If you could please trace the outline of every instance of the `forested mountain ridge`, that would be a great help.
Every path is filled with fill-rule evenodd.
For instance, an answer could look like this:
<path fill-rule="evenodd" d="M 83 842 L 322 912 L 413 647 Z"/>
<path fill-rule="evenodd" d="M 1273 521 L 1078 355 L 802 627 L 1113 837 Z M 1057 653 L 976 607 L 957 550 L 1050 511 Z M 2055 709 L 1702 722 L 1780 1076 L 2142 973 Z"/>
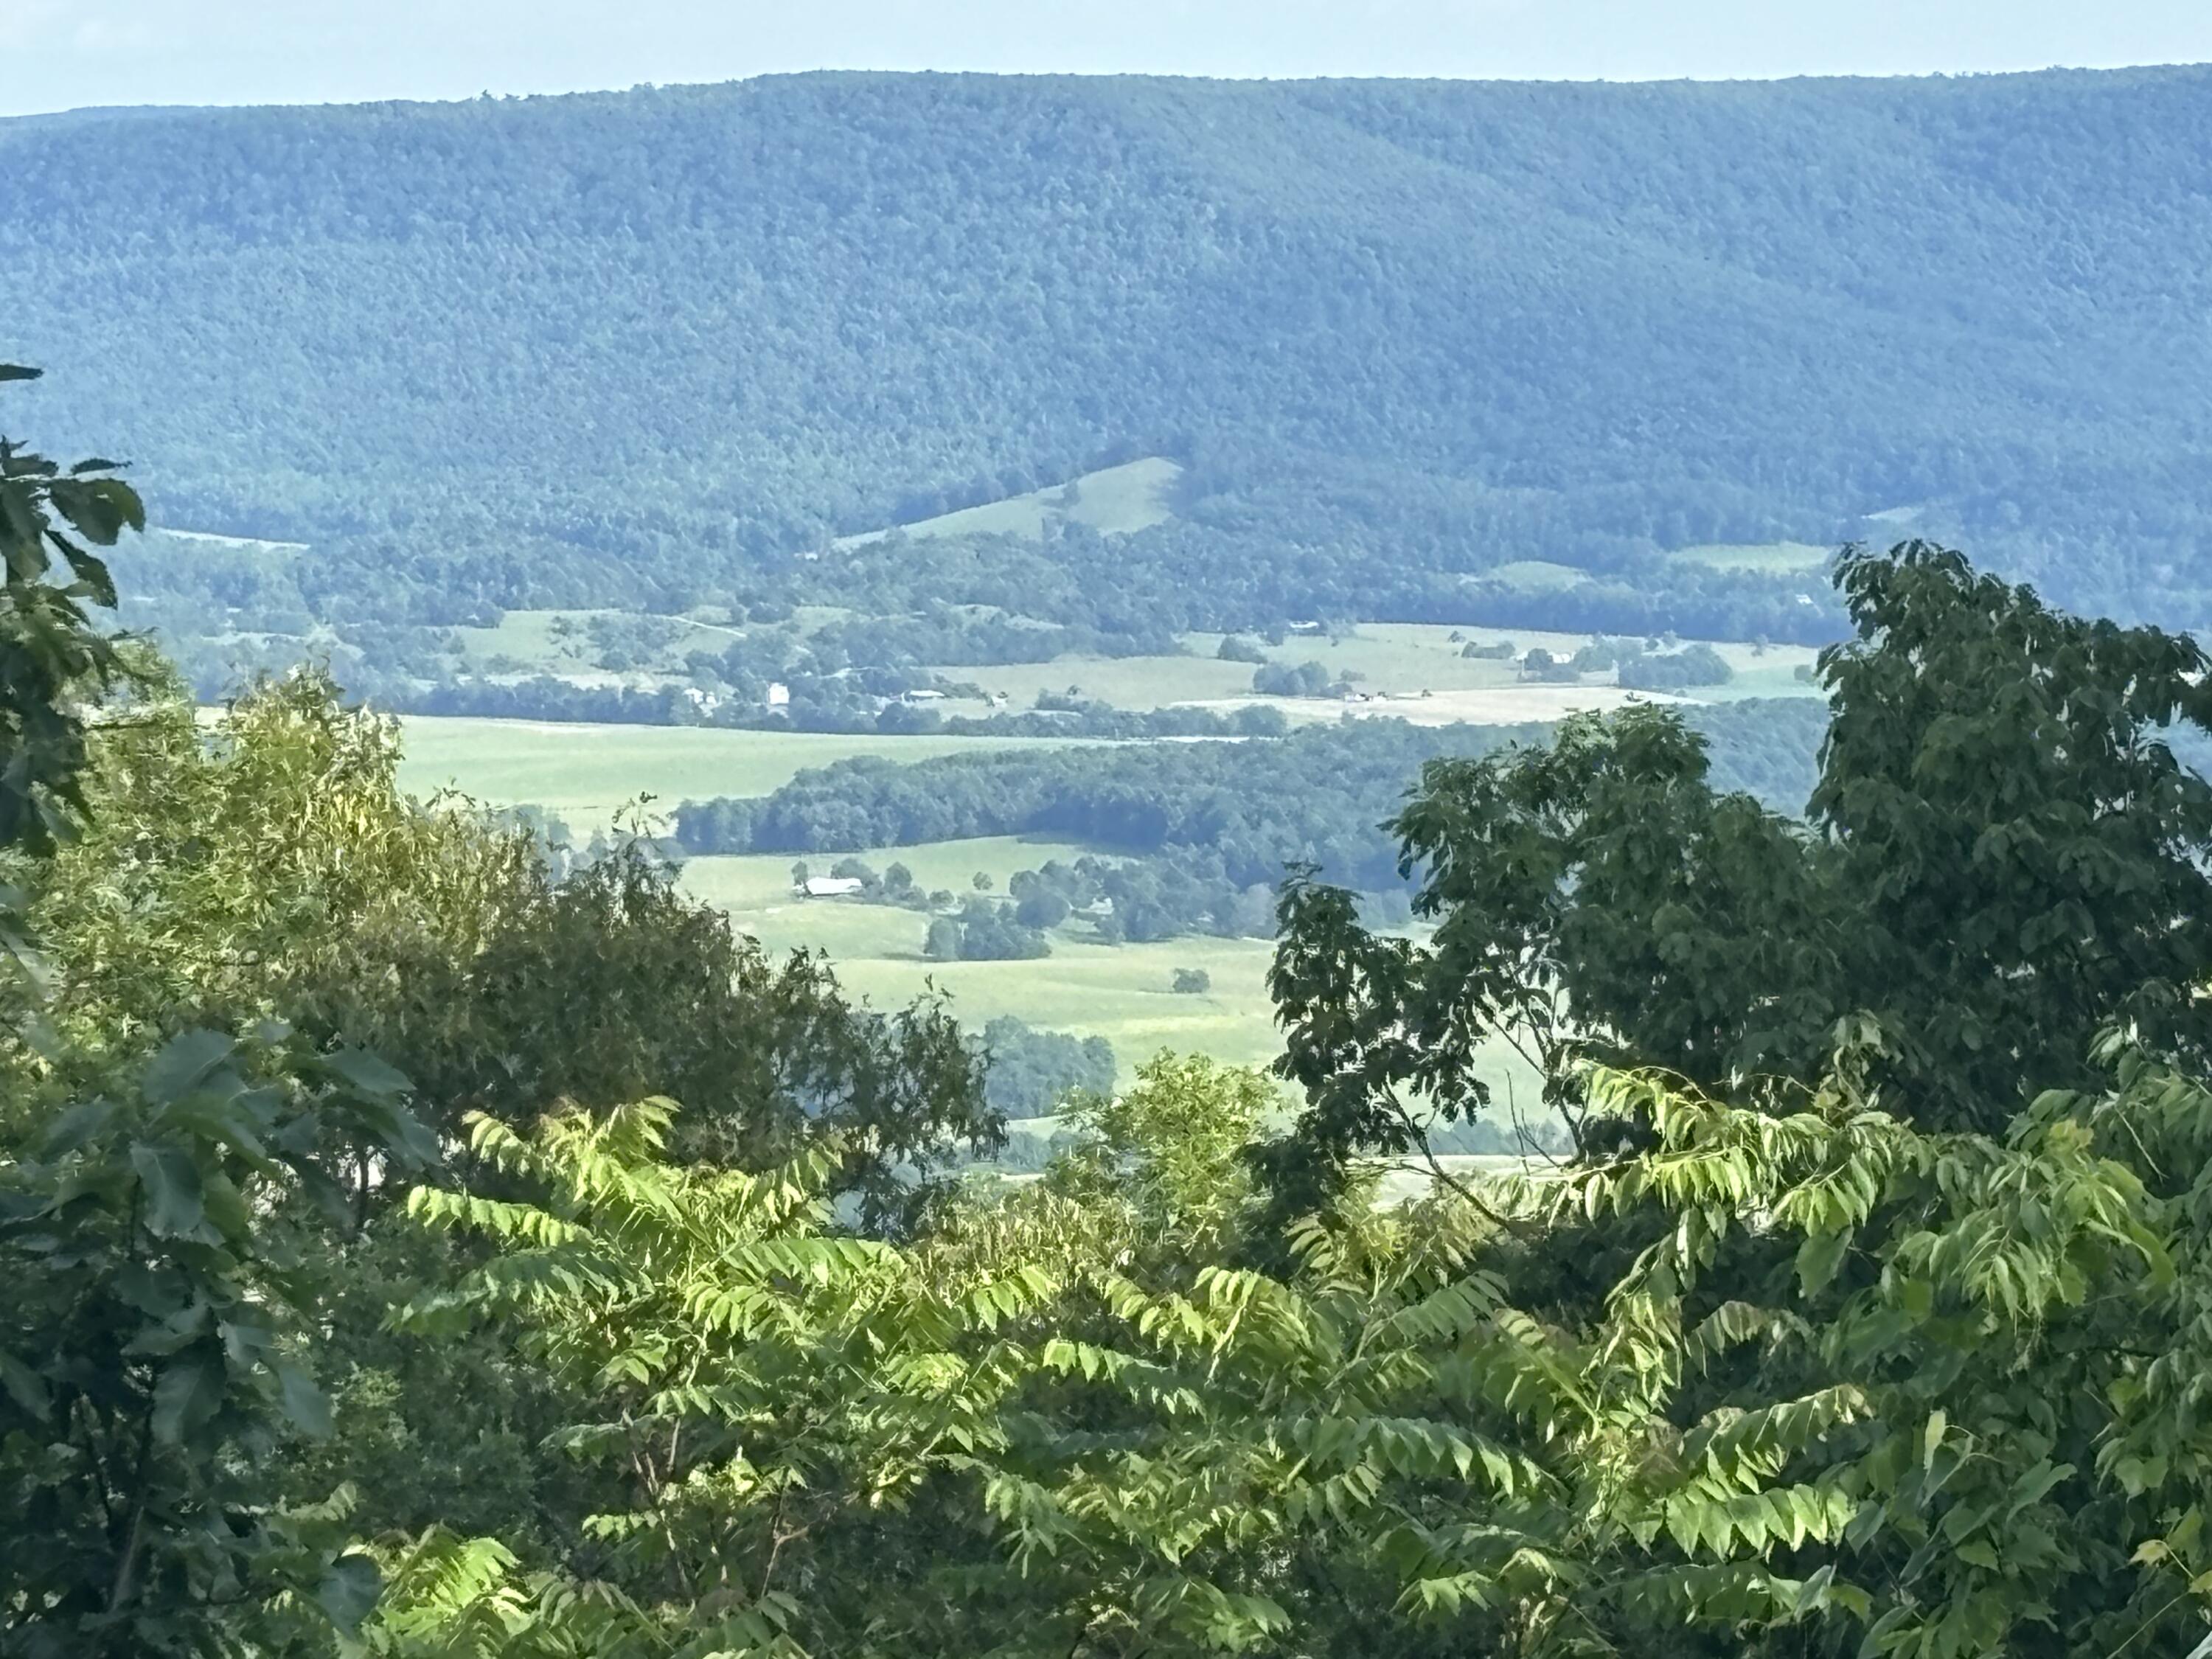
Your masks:
<path fill-rule="evenodd" d="M 1841 540 L 1872 514 L 1905 507 L 2073 604 L 2192 623 L 2204 616 L 2212 242 L 2212 72 L 2181 69 L 1921 81 L 1603 86 L 818 75 L 709 87 L 452 105 L 174 112 L 0 125 L 0 253 L 8 355 L 48 365 L 35 416 L 60 441 L 122 447 L 179 526 L 311 542 L 300 562 L 213 552 L 137 584 L 332 619 L 453 623 L 503 605 L 678 605 L 772 591 L 892 608 L 923 595 L 1170 626 L 1239 625 L 1278 613 L 1492 617 L 1508 598 L 1465 579 L 1530 556 L 1571 563 L 1601 580 L 1554 601 L 1579 625 L 1802 632 L 1797 579 L 1717 574 L 1652 556 L 1705 541 Z M 1174 521 L 1116 540 L 1110 592 L 1083 580 L 1103 555 L 1079 528 L 977 562 L 951 547 L 827 551 L 830 538 L 1056 482 L 1103 462 L 1155 453 L 1185 462 Z"/>

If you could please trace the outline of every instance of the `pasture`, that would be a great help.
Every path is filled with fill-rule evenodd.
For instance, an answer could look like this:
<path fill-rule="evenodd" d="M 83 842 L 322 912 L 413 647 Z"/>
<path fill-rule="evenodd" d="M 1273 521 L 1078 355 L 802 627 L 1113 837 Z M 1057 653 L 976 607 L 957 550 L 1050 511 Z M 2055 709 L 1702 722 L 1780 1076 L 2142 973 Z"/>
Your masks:
<path fill-rule="evenodd" d="M 535 804 L 559 816 L 581 835 L 610 827 L 617 811 L 648 794 L 651 810 L 665 813 L 684 799 L 768 794 L 803 770 L 862 754 L 909 763 L 951 753 L 1030 746 L 1060 746 L 1066 739 L 981 738 L 726 730 L 698 727 L 541 722 L 468 717 L 406 716 L 401 721 L 404 747 L 400 775 L 403 786 L 421 795 L 450 786 L 492 805 Z"/>
<path fill-rule="evenodd" d="M 1106 945 L 1091 942 L 1088 924 L 1073 922 L 1054 933 L 1048 958 L 1003 962 L 935 962 L 921 952 L 928 917 L 919 911 L 848 899 L 801 899 L 792 894 L 793 858 L 785 854 L 699 857 L 684 866 L 685 888 L 726 909 L 736 925 L 775 952 L 806 947 L 827 951 L 842 982 L 881 1009 L 899 1006 L 933 988 L 947 994 L 963 1023 L 975 1027 L 1008 1013 L 1037 1026 L 1108 1037 L 1127 1071 L 1164 1047 L 1239 1063 L 1262 1063 L 1278 1050 L 1264 980 L 1273 947 L 1265 941 L 1190 938 L 1154 944 Z M 1079 844 L 996 836 L 884 849 L 858 855 L 879 872 L 893 861 L 905 863 L 922 888 L 968 894 L 976 872 L 987 872 L 999 894 L 1013 872 L 1085 853 Z M 1206 994 L 1176 994 L 1170 987 L 1178 968 L 1204 969 L 1212 983 Z M 818 874 L 835 857 L 817 855 L 806 861 Z"/>
<path fill-rule="evenodd" d="M 1172 516 L 1169 502 L 1182 467 L 1171 460 L 1154 456 L 1085 474 L 1070 482 L 896 526 L 897 532 L 915 540 L 1002 533 L 1036 540 L 1054 523 L 1079 523 L 1104 534 L 1126 533 L 1153 526 Z M 839 538 L 834 545 L 847 550 L 881 541 L 895 532 L 886 529 Z"/>
<path fill-rule="evenodd" d="M 1042 664 L 939 669 L 946 678 L 1003 695 L 1015 709 L 1032 707 L 1040 693 L 1076 693 L 1131 710 L 1191 704 L 1229 712 L 1254 704 L 1273 707 L 1297 723 L 1339 720 L 1347 713 L 1400 718 L 1419 724 L 1506 725 L 1555 720 L 1573 711 L 1620 708 L 1632 699 L 1604 676 L 1580 684 L 1527 681 L 1513 662 L 1464 657 L 1466 645 L 1510 643 L 1519 652 L 1538 647 L 1566 658 L 1590 641 L 1588 635 L 1437 624 L 1365 623 L 1346 638 L 1292 635 L 1279 645 L 1260 647 L 1270 661 L 1291 665 L 1318 661 L 1334 677 L 1350 674 L 1357 689 L 1376 700 L 1348 705 L 1333 699 L 1267 697 L 1252 693 L 1253 665 L 1218 659 L 1219 634 L 1195 633 L 1184 636 L 1187 654 L 1122 658 L 1068 656 Z M 1682 695 L 1699 701 L 1814 694 L 1794 673 L 1816 654 L 1808 647 L 1722 641 L 1714 646 L 1736 675 L 1726 686 L 1696 689 Z M 947 712 L 979 713 L 982 704 L 953 702 Z M 1646 692 L 1635 700 L 1663 702 L 1675 698 Z"/>
<path fill-rule="evenodd" d="M 682 674 L 685 655 L 696 650 L 722 650 L 740 631 L 718 621 L 690 617 L 665 617 L 592 610 L 520 610 L 505 612 L 496 626 L 454 628 L 468 672 L 500 676 L 546 674 L 585 685 L 605 685 Z M 607 669 L 588 630 L 593 617 L 609 617 L 635 635 L 655 636 L 655 643 L 640 653 L 635 666 L 623 672 Z"/>
<path fill-rule="evenodd" d="M 1281 1051 L 1265 980 L 1273 951 L 1271 941 L 1194 936 L 1160 943 L 1110 945 L 1092 943 L 1088 925 L 1074 921 L 1054 933 L 1048 958 L 1003 962 L 933 962 L 921 953 L 928 919 L 924 913 L 850 899 L 804 900 L 792 894 L 792 858 L 785 854 L 695 858 L 684 866 L 685 888 L 726 909 L 738 927 L 777 952 L 805 947 L 826 951 L 842 983 L 880 1009 L 896 1007 L 933 989 L 945 994 L 963 1024 L 977 1029 L 994 1018 L 1010 1014 L 1038 1027 L 1104 1036 L 1113 1042 L 1126 1080 L 1138 1064 L 1162 1049 L 1202 1054 L 1229 1063 L 1264 1066 Z M 892 861 L 905 863 L 922 888 L 969 893 L 975 872 L 986 872 L 1000 894 L 1015 871 L 1083 854 L 1079 844 L 998 836 L 884 849 L 858 855 L 880 873 Z M 1537 1079 L 1500 1047 L 1492 1068 L 1492 1087 L 1526 1103 L 1537 1100 Z M 1170 988 L 1176 969 L 1203 969 L 1212 983 L 1203 994 L 1178 994 Z M 807 861 L 820 874 L 835 860 L 818 856 Z"/>

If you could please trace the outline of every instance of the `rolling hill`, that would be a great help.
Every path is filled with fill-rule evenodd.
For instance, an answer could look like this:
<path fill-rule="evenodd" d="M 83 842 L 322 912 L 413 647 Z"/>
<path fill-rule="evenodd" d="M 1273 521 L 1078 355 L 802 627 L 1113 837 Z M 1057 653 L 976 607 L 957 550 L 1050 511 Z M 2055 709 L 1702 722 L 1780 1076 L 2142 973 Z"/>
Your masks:
<path fill-rule="evenodd" d="M 304 614 L 359 631 L 477 620 L 502 607 L 613 605 L 662 610 L 765 594 L 886 611 L 938 598 L 1099 626 L 1226 627 L 1303 614 L 1807 637 L 1834 626 L 1799 570 L 1663 553 L 1923 531 L 1954 538 L 2079 606 L 2191 625 L 2211 617 L 2212 71 L 2185 69 L 1917 81 L 1589 86 L 820 75 L 706 87 L 450 105 L 121 112 L 0 123 L 0 356 L 49 369 L 2 410 L 9 430 L 133 459 L 160 519 L 183 529 L 310 545 L 283 559 L 205 543 L 130 573 L 139 591 L 233 620 Z M 1152 457 L 1181 467 L 1158 517 L 1114 533 L 1042 507 L 1009 536 L 863 538 Z M 1588 580 L 1486 581 L 1534 561 L 1572 568 Z"/>

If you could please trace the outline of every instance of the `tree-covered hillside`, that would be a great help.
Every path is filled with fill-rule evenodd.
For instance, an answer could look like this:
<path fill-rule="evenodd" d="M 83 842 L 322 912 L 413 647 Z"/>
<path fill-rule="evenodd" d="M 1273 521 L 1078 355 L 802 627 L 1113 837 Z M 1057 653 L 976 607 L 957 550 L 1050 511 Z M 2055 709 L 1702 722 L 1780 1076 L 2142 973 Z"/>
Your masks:
<path fill-rule="evenodd" d="M 1698 543 L 1842 539 L 1868 515 L 1905 508 L 2071 603 L 2190 624 L 2212 613 L 2203 386 L 2212 378 L 2212 72 L 2180 70 L 1927 81 L 1595 86 L 838 76 L 470 105 L 210 111 L 0 124 L 0 350 L 48 365 L 35 416 L 61 441 L 120 447 L 181 526 L 309 543 L 311 555 L 198 546 L 132 582 L 266 627 L 270 616 L 453 623 L 499 606 L 828 596 L 882 612 L 927 593 L 1108 627 L 1243 624 L 1283 614 L 1507 617 L 1538 601 L 1463 578 L 1538 556 L 1597 577 L 1540 599 L 1568 625 L 1742 634 L 1816 632 L 1793 576 L 1719 574 L 1652 555 Z M 1172 520 L 1116 539 L 1107 586 L 1098 532 L 1071 521 L 1039 543 L 829 545 L 833 538 L 1028 489 L 1144 453 L 1183 462 Z"/>

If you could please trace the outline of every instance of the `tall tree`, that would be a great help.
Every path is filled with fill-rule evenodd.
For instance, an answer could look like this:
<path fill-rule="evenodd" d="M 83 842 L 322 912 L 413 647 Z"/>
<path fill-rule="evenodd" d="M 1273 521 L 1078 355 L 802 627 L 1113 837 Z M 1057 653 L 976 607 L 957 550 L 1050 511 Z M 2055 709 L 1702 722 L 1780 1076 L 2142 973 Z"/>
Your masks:
<path fill-rule="evenodd" d="M 106 566 L 91 547 L 112 547 L 125 529 L 144 529 L 143 505 L 109 459 L 94 457 L 65 467 L 0 435 L 0 843 L 44 848 L 68 828 L 68 810 L 82 805 L 76 781 L 85 762 L 83 713 L 76 699 L 114 683 L 124 668 L 112 641 L 94 625 L 87 607 L 113 608 L 118 598 Z M 0 362 L 0 384 L 36 379 L 40 371 Z M 58 556 L 70 580 L 53 580 Z"/>
<path fill-rule="evenodd" d="M 1559 1107 L 1578 1113 L 1582 1059 L 1665 1069 L 1723 1098 L 1744 1099 L 1770 1075 L 1815 1082 L 1846 1018 L 1875 1035 L 1874 1078 L 1894 1109 L 1930 1126 L 1994 1128 L 2008 1121 L 2034 1086 L 2087 1086 L 2090 1046 L 2105 1026 L 2125 1021 L 2159 1051 L 2197 1064 L 2212 1053 L 2212 1009 L 2194 991 L 2212 977 L 2212 787 L 2176 758 L 2165 733 L 2212 720 L 2203 653 L 2188 638 L 2055 613 L 2030 590 L 1977 574 L 1957 552 L 1912 542 L 1881 556 L 1854 550 L 1836 572 L 1857 634 L 1820 659 L 1834 716 L 1808 821 L 1797 823 L 1710 785 L 1703 740 L 1670 711 L 1653 708 L 1569 720 L 1551 745 L 1431 763 L 1395 825 L 1428 940 L 1381 937 L 1360 927 L 1350 896 L 1307 880 L 1287 890 L 1273 988 L 1289 1031 L 1285 1069 L 1308 1095 L 1300 1133 L 1275 1152 L 1286 1202 L 1307 1205 L 1355 1151 L 1418 1146 L 1422 1110 L 1468 1117 L 1491 1105 L 1480 1048 L 1499 1039 L 1522 1047 Z"/>

